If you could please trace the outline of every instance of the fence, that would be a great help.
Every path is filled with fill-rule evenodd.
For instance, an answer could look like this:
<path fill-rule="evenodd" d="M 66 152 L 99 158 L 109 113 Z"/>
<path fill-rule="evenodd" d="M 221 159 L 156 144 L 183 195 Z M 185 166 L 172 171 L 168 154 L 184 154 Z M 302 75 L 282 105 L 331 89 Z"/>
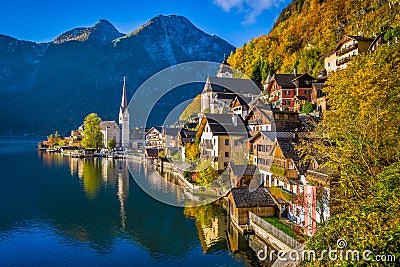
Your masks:
<path fill-rule="evenodd" d="M 250 221 L 252 222 L 266 231 L 285 244 L 292 248 L 294 248 L 300 245 L 301 245 L 301 243 L 285 233 L 277 228 L 251 212 L 249 212 Z"/>

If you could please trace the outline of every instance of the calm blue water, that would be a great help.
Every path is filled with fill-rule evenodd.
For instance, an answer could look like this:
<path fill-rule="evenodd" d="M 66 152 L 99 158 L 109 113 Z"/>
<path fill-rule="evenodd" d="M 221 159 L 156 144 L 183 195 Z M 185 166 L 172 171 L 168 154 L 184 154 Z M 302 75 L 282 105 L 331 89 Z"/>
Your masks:
<path fill-rule="evenodd" d="M 119 160 L 96 159 L 92 160 L 74 159 L 56 154 L 43 153 L 36 150 L 37 141 L 17 140 L 0 140 L 0 160 L 2 169 L 0 179 L 0 266 L 235 266 L 258 265 L 253 252 L 246 246 L 246 242 L 235 234 L 229 234 L 225 213 L 221 205 L 214 204 L 194 209 L 177 208 L 163 204 L 151 198 L 138 187 L 126 168 L 126 162 Z M 146 175 L 142 166 L 138 165 L 133 175 Z"/>

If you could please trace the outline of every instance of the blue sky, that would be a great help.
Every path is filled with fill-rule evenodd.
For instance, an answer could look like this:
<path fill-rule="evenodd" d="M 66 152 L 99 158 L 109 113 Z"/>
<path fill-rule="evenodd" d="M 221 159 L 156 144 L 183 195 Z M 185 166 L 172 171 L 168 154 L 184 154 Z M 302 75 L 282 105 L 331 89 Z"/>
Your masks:
<path fill-rule="evenodd" d="M 60 34 L 75 27 L 85 27 L 94 25 L 100 19 L 105 19 L 109 21 L 122 33 L 129 33 L 146 22 L 153 17 L 160 14 L 167 15 L 173 14 L 185 16 L 196 26 L 208 33 L 218 35 L 237 47 L 241 46 L 254 37 L 268 33 L 281 10 L 288 4 L 290 0 L 168 0 L 148 0 L 142 1 L 130 0 L 114 0 L 110 1 L 100 0 L 41 1 L 13 0 L 2 2 L 0 10 L 0 33 L 20 39 L 41 42 L 51 41 Z"/>

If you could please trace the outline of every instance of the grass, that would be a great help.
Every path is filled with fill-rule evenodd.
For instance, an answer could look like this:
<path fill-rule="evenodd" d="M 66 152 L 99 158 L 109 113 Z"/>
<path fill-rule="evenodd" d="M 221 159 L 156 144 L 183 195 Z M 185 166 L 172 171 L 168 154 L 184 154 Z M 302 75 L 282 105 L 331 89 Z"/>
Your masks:
<path fill-rule="evenodd" d="M 288 235 L 292 237 L 297 240 L 298 240 L 298 236 L 295 234 L 293 229 L 286 225 L 280 222 L 278 218 L 274 217 L 265 217 L 264 220 L 274 226 Z"/>

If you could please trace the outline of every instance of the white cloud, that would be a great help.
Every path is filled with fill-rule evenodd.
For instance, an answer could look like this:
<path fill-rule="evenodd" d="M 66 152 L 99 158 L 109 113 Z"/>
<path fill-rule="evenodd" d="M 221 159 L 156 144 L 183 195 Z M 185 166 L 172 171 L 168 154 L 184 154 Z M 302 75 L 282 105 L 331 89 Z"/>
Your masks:
<path fill-rule="evenodd" d="M 214 0 L 214 4 L 222 8 L 226 12 L 230 12 L 231 9 L 237 9 L 238 13 L 244 13 L 244 21 L 241 23 L 245 25 L 255 24 L 258 16 L 262 14 L 263 11 L 272 7 L 273 6 L 277 6 L 284 0 Z"/>

